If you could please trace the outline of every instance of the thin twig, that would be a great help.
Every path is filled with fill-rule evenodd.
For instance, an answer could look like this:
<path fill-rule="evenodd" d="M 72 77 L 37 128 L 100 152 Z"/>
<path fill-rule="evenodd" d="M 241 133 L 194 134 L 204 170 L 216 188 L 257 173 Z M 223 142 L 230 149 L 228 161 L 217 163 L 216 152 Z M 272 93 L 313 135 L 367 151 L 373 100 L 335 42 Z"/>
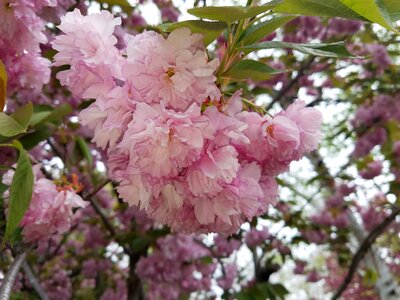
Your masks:
<path fill-rule="evenodd" d="M 16 256 L 4 278 L 2 281 L 2 284 L 0 288 L 0 300 L 9 300 L 14 283 L 21 267 L 25 259 L 27 254 L 25 250 Z"/>
<path fill-rule="evenodd" d="M 49 300 L 49 299 L 46 293 L 43 289 L 38 280 L 33 272 L 33 271 L 29 264 L 25 261 L 24 261 L 22 267 L 30 282 L 32 286 L 35 290 L 37 294 L 40 298 L 42 300 Z"/>
<path fill-rule="evenodd" d="M 83 195 L 83 199 L 90 202 L 92 206 L 95 211 L 100 217 L 107 230 L 108 230 L 110 234 L 121 246 L 126 254 L 130 255 L 131 252 L 129 248 L 128 248 L 122 243 L 117 240 L 119 240 L 116 232 L 113 225 L 110 222 L 106 214 L 103 210 L 100 205 L 93 197 L 94 196 L 105 186 L 112 181 L 110 179 L 106 179 L 105 181 L 98 186 L 90 193 L 84 196 Z"/>
<path fill-rule="evenodd" d="M 315 58 L 316 57 L 312 56 L 302 65 L 298 71 L 298 72 L 294 78 L 292 79 L 284 86 L 281 89 L 276 95 L 266 108 L 266 111 L 270 110 L 273 106 L 275 103 L 279 103 L 281 99 L 285 96 L 286 93 L 290 91 L 293 87 L 304 74 L 307 69 L 311 66 L 315 59 Z"/>
<path fill-rule="evenodd" d="M 352 261 L 350 265 L 346 276 L 338 289 L 334 295 L 333 294 L 332 300 L 338 299 L 345 290 L 352 280 L 353 276 L 357 269 L 359 264 L 369 250 L 369 249 L 375 241 L 395 219 L 400 213 L 400 207 L 395 207 L 390 215 L 381 223 L 374 228 L 365 239 L 353 257 Z"/>

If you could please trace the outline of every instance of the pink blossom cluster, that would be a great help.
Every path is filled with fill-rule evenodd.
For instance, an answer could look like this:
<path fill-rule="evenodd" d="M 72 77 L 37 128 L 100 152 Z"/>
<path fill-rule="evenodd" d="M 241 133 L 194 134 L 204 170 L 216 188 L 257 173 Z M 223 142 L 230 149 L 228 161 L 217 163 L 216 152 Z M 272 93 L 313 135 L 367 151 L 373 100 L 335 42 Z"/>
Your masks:
<path fill-rule="evenodd" d="M 348 226 L 349 222 L 347 210 L 347 206 L 344 198 L 355 192 L 355 188 L 343 184 L 336 186 L 335 193 L 326 199 L 324 208 L 317 214 L 316 214 L 311 217 L 312 223 L 327 227 L 334 226 L 338 228 L 344 228 Z"/>
<path fill-rule="evenodd" d="M 42 56 L 40 45 L 47 42 L 47 38 L 43 31 L 45 27 L 45 22 L 38 14 L 45 6 L 56 6 L 57 0 L 43 0 L 39 1 L 19 0 L 0 0 L 0 58 L 6 68 L 8 75 L 8 86 L 10 92 L 20 89 L 25 89 L 37 91 L 41 89 L 43 85 L 49 81 L 50 75 L 50 61 Z"/>
<path fill-rule="evenodd" d="M 334 38 L 343 38 L 341 37 L 354 34 L 362 28 L 362 22 L 354 20 L 350 20 L 339 18 L 330 18 L 326 26 L 321 18 L 312 16 L 302 16 L 293 20 L 286 25 L 283 37 L 284 41 L 296 43 L 305 43 L 313 41 L 317 39 L 322 40 L 328 40 Z"/>
<path fill-rule="evenodd" d="M 40 164 L 33 166 L 35 179 L 34 179 L 33 192 L 29 207 L 24 216 L 20 224 L 25 241 L 34 243 L 37 242 L 45 242 L 53 235 L 59 235 L 68 231 L 70 227 L 74 215 L 73 208 L 83 207 L 87 205 L 75 191 L 67 187 L 60 187 L 56 185 L 54 181 L 45 178 L 40 170 Z M 14 175 L 14 171 L 10 169 L 3 177 L 3 183 L 10 186 Z M 6 198 L 8 195 L 8 190 L 5 194 Z"/>
<path fill-rule="evenodd" d="M 247 246 L 251 248 L 255 248 L 255 247 L 263 244 L 270 236 L 270 235 L 269 231 L 267 227 L 263 227 L 262 229 L 253 228 L 246 233 L 245 240 Z"/>
<path fill-rule="evenodd" d="M 169 235 L 158 240 L 157 246 L 149 257 L 142 257 L 137 264 L 135 269 L 140 278 L 148 285 L 148 290 L 147 299 L 157 299 L 174 300 L 195 291 L 209 291 L 211 288 L 211 283 L 212 277 L 216 268 L 216 263 L 210 262 L 206 258 L 211 256 L 210 251 L 199 241 L 195 241 L 193 237 L 179 234 L 175 235 Z"/>
<path fill-rule="evenodd" d="M 95 102 L 80 113 L 80 122 L 94 131 L 93 141 L 107 152 L 110 177 L 119 184 L 117 189 L 120 197 L 131 205 L 137 205 L 159 223 L 168 224 L 175 231 L 191 233 L 219 232 L 228 235 L 236 232 L 242 223 L 264 213 L 270 203 L 275 202 L 277 186 L 274 176 L 287 170 L 291 161 L 300 159 L 306 153 L 315 149 L 320 138 L 321 114 L 313 108 L 307 108 L 303 101 L 297 101 L 282 112 L 273 117 L 260 115 L 254 112 L 242 111 L 242 104 L 239 91 L 229 98 L 224 97 L 215 82 L 216 78 L 214 74 L 218 67 L 218 59 L 209 60 L 200 34 L 193 34 L 186 28 L 180 28 L 170 33 L 167 38 L 155 32 L 147 31 L 140 34 L 125 36 L 127 48 L 120 50 L 115 47 L 117 40 L 113 33 L 120 20 L 106 11 L 88 16 L 83 16 L 76 10 L 65 15 L 59 27 L 64 34 L 58 36 L 53 42 L 53 46 L 58 52 L 55 57 L 55 66 L 69 65 L 70 69 L 58 72 L 58 79 L 76 95 L 86 98 L 96 98 Z"/>
<path fill-rule="evenodd" d="M 380 95 L 369 101 L 358 108 L 352 121 L 352 124 L 356 131 L 358 136 L 353 154 L 356 157 L 361 157 L 367 155 L 377 145 L 381 145 L 386 142 L 388 136 L 387 133 L 386 124 L 391 121 L 400 122 L 400 95 Z"/>

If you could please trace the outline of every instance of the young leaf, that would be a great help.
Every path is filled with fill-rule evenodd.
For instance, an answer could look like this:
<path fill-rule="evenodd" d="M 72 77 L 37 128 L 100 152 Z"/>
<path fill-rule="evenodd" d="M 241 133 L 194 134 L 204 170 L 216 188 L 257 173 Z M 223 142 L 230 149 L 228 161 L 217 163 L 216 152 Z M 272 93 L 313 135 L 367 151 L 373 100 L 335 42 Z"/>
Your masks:
<path fill-rule="evenodd" d="M 242 45 L 247 45 L 254 44 L 275 31 L 277 29 L 296 17 L 290 16 L 275 16 L 273 19 L 261 22 L 248 28 L 243 32 L 241 37 L 239 41 Z"/>
<path fill-rule="evenodd" d="M 386 7 L 382 0 L 365 0 L 361 1 L 357 0 L 340 0 L 342 3 L 351 9 L 372 22 L 376 23 L 386 28 L 386 29 L 393 30 L 394 26 L 391 19 Z M 400 7 L 400 2 L 398 4 Z"/>
<path fill-rule="evenodd" d="M 335 17 L 340 17 L 345 18 L 365 20 L 362 16 L 355 12 L 345 5 L 338 0 L 286 0 L 273 9 L 276 13 L 277 12 L 300 15 L 320 16 Z"/>
<path fill-rule="evenodd" d="M 7 73 L 4 65 L 0 59 L 0 112 L 2 112 L 4 108 L 6 101 L 6 95 L 7 79 Z"/>
<path fill-rule="evenodd" d="M 261 6 L 245 6 L 247 7 L 239 6 L 219 6 L 221 7 L 214 6 L 210 6 L 193 8 L 188 10 L 188 13 L 197 17 L 206 19 L 213 20 L 223 21 L 230 24 L 239 20 L 256 16 L 273 8 L 282 2 L 282 0 L 276 0 Z"/>
<path fill-rule="evenodd" d="M 10 189 L 9 203 L 6 230 L 3 240 L 3 245 L 18 226 L 24 215 L 29 206 L 31 200 L 33 189 L 34 177 L 31 164 L 27 153 L 22 147 L 19 143 L 15 143 L 16 147 L 20 150 L 19 158 L 17 162 L 17 166 L 13 177 Z"/>
<path fill-rule="evenodd" d="M 218 22 L 220 21 L 213 22 L 201 20 L 191 20 L 175 23 L 171 23 L 163 24 L 157 27 L 166 32 L 170 32 L 174 30 L 179 28 L 186 27 L 190 29 L 192 33 L 199 33 L 204 35 L 203 43 L 206 47 L 211 43 L 227 28 L 227 24 L 224 22 Z"/>
<path fill-rule="evenodd" d="M 264 42 L 252 45 L 247 46 L 240 48 L 246 53 L 263 49 L 286 48 L 291 49 L 307 54 L 324 57 L 345 58 L 349 58 L 354 56 L 345 48 L 344 42 L 338 42 L 327 44 L 299 44 L 291 43 L 276 41 L 271 41 L 269 42 Z"/>
<path fill-rule="evenodd" d="M 226 72 L 223 75 L 223 77 L 228 77 L 232 79 L 239 80 L 246 80 L 251 79 L 255 81 L 262 81 L 271 78 L 271 75 L 277 74 L 282 72 L 281 70 L 277 70 L 261 62 L 253 60 L 241 60 Z"/>

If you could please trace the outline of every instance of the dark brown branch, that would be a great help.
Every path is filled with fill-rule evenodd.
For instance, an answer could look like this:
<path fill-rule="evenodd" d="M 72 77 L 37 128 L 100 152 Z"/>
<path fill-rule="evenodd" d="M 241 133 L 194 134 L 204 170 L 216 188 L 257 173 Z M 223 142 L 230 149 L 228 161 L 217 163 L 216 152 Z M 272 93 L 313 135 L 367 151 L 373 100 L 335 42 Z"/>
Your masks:
<path fill-rule="evenodd" d="M 369 250 L 372 245 L 375 241 L 396 218 L 396 216 L 400 214 L 400 207 L 395 207 L 390 215 L 381 223 L 374 228 L 365 239 L 357 251 L 353 258 L 348 270 L 347 274 L 342 283 L 334 295 L 333 294 L 332 300 L 338 299 L 345 290 L 352 280 L 353 276 L 357 269 L 359 264 Z"/>
<path fill-rule="evenodd" d="M 131 252 L 129 248 L 127 248 L 124 244 L 119 241 L 118 242 L 118 237 L 113 225 L 110 222 L 108 218 L 103 210 L 99 204 L 93 197 L 94 196 L 105 186 L 112 181 L 108 179 L 107 179 L 93 190 L 92 192 L 84 196 L 83 195 L 83 199 L 90 202 L 92 206 L 95 211 L 100 217 L 104 225 L 109 232 L 112 237 L 120 244 L 126 254 L 130 255 Z"/>
<path fill-rule="evenodd" d="M 4 278 L 2 281 L 2 284 L 0 288 L 0 300 L 9 300 L 13 286 L 20 269 L 21 269 L 22 265 L 25 260 L 27 252 L 23 251 L 16 256 Z"/>

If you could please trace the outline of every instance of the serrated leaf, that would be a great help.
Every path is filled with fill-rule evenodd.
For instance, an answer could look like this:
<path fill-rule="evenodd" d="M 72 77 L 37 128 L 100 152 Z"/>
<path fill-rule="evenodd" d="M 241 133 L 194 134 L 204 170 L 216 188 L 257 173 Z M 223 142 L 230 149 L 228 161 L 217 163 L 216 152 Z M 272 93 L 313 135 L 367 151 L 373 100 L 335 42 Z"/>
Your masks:
<path fill-rule="evenodd" d="M 383 1 L 381 0 L 362 0 L 364 1 L 356 0 L 340 0 L 341 4 L 342 3 L 360 15 L 364 17 L 370 21 L 378 24 L 389 30 L 393 30 L 394 28 L 391 18 Z M 400 7 L 400 2 L 398 4 Z"/>
<path fill-rule="evenodd" d="M 250 79 L 256 81 L 261 81 L 269 79 L 272 76 L 276 74 L 282 73 L 282 70 L 278 70 L 271 67 L 264 63 L 258 61 L 252 60 L 241 60 L 221 76 L 237 80 L 246 80 Z"/>
<path fill-rule="evenodd" d="M 276 41 L 271 41 L 269 42 L 264 42 L 252 45 L 246 46 L 241 48 L 244 52 L 248 53 L 254 51 L 266 49 L 283 48 L 287 48 L 291 49 L 307 54 L 311 55 L 324 57 L 343 58 L 349 58 L 354 57 L 346 48 L 344 42 L 338 42 L 327 44 L 299 44 L 291 43 Z"/>
<path fill-rule="evenodd" d="M 0 112 L 2 112 L 4 108 L 6 101 L 7 82 L 8 79 L 6 69 L 2 61 L 0 59 Z"/>
<path fill-rule="evenodd" d="M 271 9 L 275 7 L 282 2 L 281 0 L 272 1 L 264 5 L 260 6 L 211 6 L 193 8 L 188 10 L 188 13 L 197 17 L 206 19 L 213 20 L 223 21 L 230 24 L 239 20 L 256 16 Z"/>
<path fill-rule="evenodd" d="M 161 24 L 158 28 L 165 32 L 170 32 L 176 29 L 185 27 L 189 28 L 192 33 L 199 33 L 204 35 L 203 43 L 206 47 L 215 40 L 227 28 L 227 24 L 225 22 L 215 21 L 194 20 L 185 21 L 174 23 Z"/>
<path fill-rule="evenodd" d="M 31 200 L 33 189 L 34 177 L 32 167 L 27 153 L 18 142 L 14 145 L 20 150 L 20 154 L 17 162 L 17 166 L 13 177 L 10 189 L 9 203 L 7 220 L 6 231 L 3 240 L 3 245 L 9 238 L 16 228 L 17 228 L 29 206 Z"/>
<path fill-rule="evenodd" d="M 243 32 L 239 41 L 243 45 L 247 45 L 254 44 L 275 31 L 277 29 L 296 17 L 290 16 L 275 16 L 273 19 L 262 22 L 249 27 Z"/>

